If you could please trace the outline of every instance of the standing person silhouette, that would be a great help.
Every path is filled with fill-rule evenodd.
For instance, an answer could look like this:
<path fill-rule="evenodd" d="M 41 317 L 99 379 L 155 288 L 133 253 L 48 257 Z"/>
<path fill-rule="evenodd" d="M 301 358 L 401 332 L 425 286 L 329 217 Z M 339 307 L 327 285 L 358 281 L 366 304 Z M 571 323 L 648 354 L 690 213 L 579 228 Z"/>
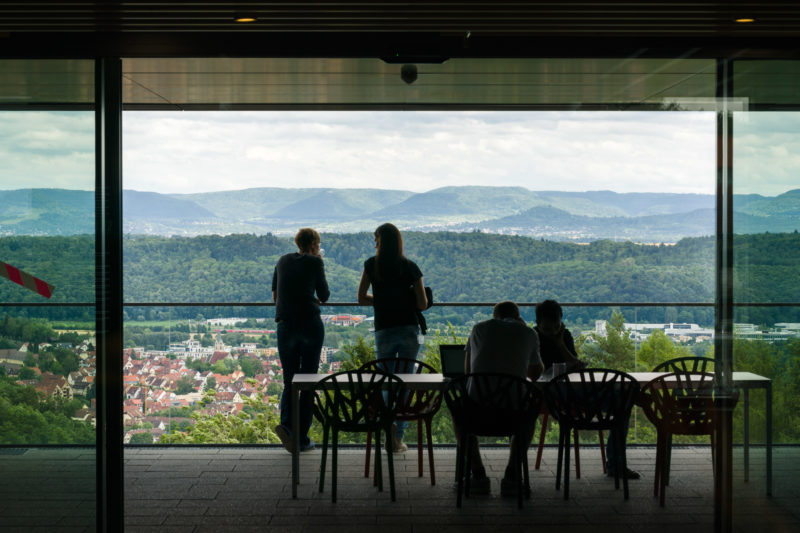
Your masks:
<path fill-rule="evenodd" d="M 374 321 L 376 352 L 377 359 L 404 358 L 416 358 L 422 341 L 417 315 L 417 311 L 426 309 L 428 300 L 425 293 L 421 271 L 415 263 L 404 256 L 402 237 L 397 227 L 389 223 L 384 223 L 374 231 L 376 254 L 365 261 L 358 291 L 358 303 L 362 305 L 372 305 L 374 309 Z M 409 448 L 402 441 L 407 422 L 401 422 L 396 426 L 392 444 L 387 441 L 387 450 L 391 446 L 392 451 L 396 453 L 405 451 Z M 388 362 L 385 366 L 388 371 L 394 371 L 394 365 Z M 373 294 L 367 293 L 371 285 Z"/>
<path fill-rule="evenodd" d="M 320 304 L 326 302 L 330 295 L 320 249 L 321 240 L 318 232 L 310 228 L 302 228 L 297 233 L 294 240 L 299 252 L 284 255 L 279 259 L 273 273 L 272 286 L 272 295 L 276 305 L 276 313 L 278 350 L 283 372 L 284 388 L 280 403 L 280 424 L 274 428 L 285 449 L 291 453 L 294 447 L 291 430 L 291 383 L 296 373 L 314 373 L 318 371 L 321 349 L 324 337 L 324 328 L 320 315 Z M 312 420 L 312 397 L 310 392 L 302 392 L 299 405 L 300 451 L 312 450 L 315 446 L 308 435 Z"/>

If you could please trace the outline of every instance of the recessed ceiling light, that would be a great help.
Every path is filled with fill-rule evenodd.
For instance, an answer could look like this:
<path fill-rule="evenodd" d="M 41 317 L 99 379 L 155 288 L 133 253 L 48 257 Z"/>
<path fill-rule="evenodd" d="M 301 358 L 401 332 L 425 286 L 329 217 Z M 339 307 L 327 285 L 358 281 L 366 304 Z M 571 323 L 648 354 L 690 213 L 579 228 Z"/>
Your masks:
<path fill-rule="evenodd" d="M 755 19 L 753 18 L 748 18 L 742 17 L 744 18 L 739 18 L 735 19 L 735 22 L 740 23 L 751 23 L 755 22 Z"/>
<path fill-rule="evenodd" d="M 234 17 L 234 21 L 238 23 L 249 23 L 256 22 L 257 20 L 256 16 L 250 15 L 241 14 Z"/>

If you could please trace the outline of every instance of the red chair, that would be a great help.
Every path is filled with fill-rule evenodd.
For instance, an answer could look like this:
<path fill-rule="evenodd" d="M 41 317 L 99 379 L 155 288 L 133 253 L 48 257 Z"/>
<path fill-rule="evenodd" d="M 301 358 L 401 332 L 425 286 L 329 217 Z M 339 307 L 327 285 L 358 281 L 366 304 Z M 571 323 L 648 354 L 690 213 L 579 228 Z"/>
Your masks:
<path fill-rule="evenodd" d="M 669 455 L 672 435 L 709 435 L 711 439 L 712 465 L 714 461 L 713 452 L 714 448 L 715 418 L 718 411 L 714 390 L 714 375 L 710 373 L 671 372 L 649 382 L 643 386 L 639 400 L 645 414 L 657 429 L 657 448 L 654 487 L 654 495 L 659 497 L 660 507 L 665 505 L 665 494 L 669 471 Z M 737 398 L 733 397 L 734 405 Z"/>
<path fill-rule="evenodd" d="M 396 421 L 417 421 L 417 429 L 418 473 L 419 477 L 423 477 L 423 461 L 422 428 L 423 422 L 426 429 L 431 485 L 435 485 L 435 475 L 431 426 L 433 417 L 439 410 L 442 400 L 442 395 L 440 391 L 425 390 L 412 390 L 405 393 L 403 397 L 398 400 L 395 416 Z M 424 362 L 408 358 L 387 358 L 370 361 L 361 366 L 359 370 L 365 372 L 377 371 L 398 374 L 436 373 L 435 369 Z M 372 432 L 367 432 L 366 444 L 365 477 L 369 477 L 372 441 Z M 377 469 L 373 483 L 377 484 Z"/>

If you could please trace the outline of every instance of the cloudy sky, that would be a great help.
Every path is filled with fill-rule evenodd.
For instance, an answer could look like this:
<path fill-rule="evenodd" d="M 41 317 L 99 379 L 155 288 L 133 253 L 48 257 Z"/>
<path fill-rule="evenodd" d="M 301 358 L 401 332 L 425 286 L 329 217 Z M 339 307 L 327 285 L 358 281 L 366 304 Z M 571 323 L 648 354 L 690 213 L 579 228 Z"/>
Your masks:
<path fill-rule="evenodd" d="M 139 112 L 124 113 L 123 158 L 124 188 L 165 193 L 187 193 L 262 187 L 367 187 L 424 191 L 447 185 L 514 185 L 536 190 L 613 190 L 619 192 L 687 192 L 713 194 L 715 179 L 715 114 L 696 112 L 310 112 Z M 93 188 L 93 113 L 0 112 L 0 190 L 33 187 Z M 772 196 L 800 186 L 800 117 L 785 113 L 752 113 L 739 115 L 736 120 L 735 177 L 736 193 L 755 192 Z"/>

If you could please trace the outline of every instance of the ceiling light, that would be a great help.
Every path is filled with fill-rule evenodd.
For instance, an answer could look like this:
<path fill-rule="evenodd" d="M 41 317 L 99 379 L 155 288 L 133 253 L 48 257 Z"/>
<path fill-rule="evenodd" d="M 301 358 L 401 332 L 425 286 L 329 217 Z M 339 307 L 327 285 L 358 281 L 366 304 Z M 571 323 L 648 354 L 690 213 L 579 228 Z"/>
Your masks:
<path fill-rule="evenodd" d="M 254 16 L 249 14 L 239 14 L 234 17 L 234 21 L 238 23 L 250 23 L 258 21 L 256 20 L 258 19 Z"/>
<path fill-rule="evenodd" d="M 746 18 L 742 17 L 744 18 L 739 18 L 735 19 L 735 22 L 740 23 L 751 23 L 755 22 L 755 19 L 753 18 Z"/>

